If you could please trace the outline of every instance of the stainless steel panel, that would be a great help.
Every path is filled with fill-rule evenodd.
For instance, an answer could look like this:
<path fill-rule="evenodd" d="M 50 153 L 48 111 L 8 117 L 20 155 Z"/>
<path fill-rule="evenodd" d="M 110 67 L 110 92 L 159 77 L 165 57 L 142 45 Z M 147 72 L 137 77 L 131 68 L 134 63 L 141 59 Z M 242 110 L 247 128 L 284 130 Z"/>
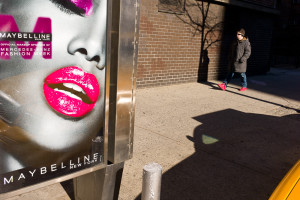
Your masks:
<path fill-rule="evenodd" d="M 118 1 L 113 1 L 112 9 L 113 19 L 119 17 L 119 23 L 117 28 L 115 24 L 111 25 L 115 28 L 113 33 L 119 33 L 118 37 L 113 41 L 118 42 L 118 51 L 116 54 L 118 56 L 111 59 L 117 60 L 117 66 L 111 66 L 111 75 L 110 88 L 111 92 L 110 99 L 110 112 L 115 111 L 116 115 L 113 119 L 111 114 L 109 121 L 115 121 L 115 125 L 109 126 L 108 160 L 114 163 L 122 162 L 132 157 L 133 135 L 134 127 L 135 105 L 136 79 L 138 34 L 139 24 L 139 0 L 134 0 Z M 118 17 L 117 10 L 120 9 L 120 14 Z M 117 19 L 112 22 L 116 23 Z M 116 89 L 116 93 L 112 92 Z"/>
<path fill-rule="evenodd" d="M 111 200 L 118 199 L 119 190 L 120 186 L 124 163 L 116 163 L 118 164 L 113 164 L 106 167 L 100 170 L 78 177 L 73 180 L 74 181 L 75 199 L 78 200 L 101 200 L 99 199 L 106 200 Z"/>
<path fill-rule="evenodd" d="M 107 58 L 106 67 L 105 110 L 104 157 L 104 161 L 108 160 L 114 163 L 122 163 L 126 160 L 132 157 L 133 138 L 135 109 L 136 75 L 137 62 L 139 18 L 139 10 L 140 0 L 108 0 L 107 33 Z M 51 184 L 60 182 L 89 173 L 102 168 L 106 167 L 106 163 L 71 174 L 67 175 L 19 190 L 1 195 L 0 196 L 1 199 L 27 192 Z"/>
<path fill-rule="evenodd" d="M 98 165 L 92 168 L 90 168 L 83 170 L 70 174 L 63 176 L 59 178 L 53 179 L 49 181 L 43 182 L 39 184 L 34 185 L 17 190 L 11 192 L 5 193 L 0 195 L 0 199 L 5 199 L 9 198 L 26 193 L 31 191 L 36 190 L 43 187 L 57 183 L 58 183 L 71 179 L 75 177 L 81 176 L 86 174 L 100 170 L 107 167 L 106 166 L 105 164 L 102 165 Z"/>

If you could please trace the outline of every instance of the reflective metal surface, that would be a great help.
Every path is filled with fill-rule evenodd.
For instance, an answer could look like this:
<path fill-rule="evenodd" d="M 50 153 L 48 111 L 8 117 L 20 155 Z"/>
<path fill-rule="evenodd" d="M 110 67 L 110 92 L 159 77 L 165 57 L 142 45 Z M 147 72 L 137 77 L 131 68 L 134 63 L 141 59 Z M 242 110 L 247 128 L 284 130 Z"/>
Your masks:
<path fill-rule="evenodd" d="M 0 195 L 0 199 L 5 199 L 26 193 L 31 191 L 36 190 L 43 187 L 57 183 L 58 183 L 74 178 L 72 177 L 77 177 L 93 172 L 100 170 L 106 167 L 106 165 L 102 164 L 104 165 L 98 165 L 92 168 L 87 169 L 71 174 L 55 179 L 38 184 L 23 188 L 24 189 L 15 190 L 15 191 L 3 194 Z"/>
<path fill-rule="evenodd" d="M 7 193 L 0 195 L 0 199 L 11 197 L 52 184 L 57 183 L 99 170 L 107 167 L 107 160 L 113 163 L 120 164 L 132 157 L 133 136 L 135 111 L 136 76 L 138 43 L 139 5 L 140 0 L 108 0 L 107 30 L 107 43 L 105 90 L 105 114 L 104 137 L 104 163 L 99 165 L 57 178 Z M 97 150 L 96 146 L 93 150 Z"/>
<path fill-rule="evenodd" d="M 102 169 L 73 179 L 74 185 L 74 194 L 76 200 L 101 200 L 99 199 L 106 200 L 118 200 L 119 191 L 124 164 L 124 163 L 113 164 L 106 167 Z"/>
<path fill-rule="evenodd" d="M 137 54 L 139 14 L 139 0 L 135 0 L 121 1 L 117 0 L 112 2 L 112 16 L 107 17 L 112 20 L 112 31 L 110 35 L 112 39 L 110 69 L 110 98 L 109 107 L 110 111 L 108 133 L 108 160 L 114 163 L 122 162 L 132 157 L 133 135 L 135 108 L 136 77 L 137 59 Z M 120 15 L 114 11 L 120 9 Z M 120 23 L 117 24 L 118 18 Z M 113 114 L 115 111 L 115 117 Z"/>
<path fill-rule="evenodd" d="M 149 164 L 144 166 L 143 172 L 143 176 L 142 195 L 142 200 L 160 200 L 161 185 L 162 171 L 162 166 L 157 163 L 149 163 Z"/>

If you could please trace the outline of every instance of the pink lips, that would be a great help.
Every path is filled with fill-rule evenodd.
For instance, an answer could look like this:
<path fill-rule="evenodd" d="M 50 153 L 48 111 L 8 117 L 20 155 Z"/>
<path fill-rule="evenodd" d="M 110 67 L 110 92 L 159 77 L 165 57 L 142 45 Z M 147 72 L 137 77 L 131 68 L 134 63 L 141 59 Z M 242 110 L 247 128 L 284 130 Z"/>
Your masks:
<path fill-rule="evenodd" d="M 98 98 L 99 94 L 99 85 L 96 77 L 93 75 L 85 72 L 81 69 L 72 65 L 71 67 L 62 68 L 52 73 L 46 78 L 43 86 L 44 92 L 45 97 L 48 103 L 53 109 L 62 114 L 73 117 L 81 117 L 85 115 L 91 111 L 94 107 Z M 76 96 L 76 93 L 82 93 L 81 96 L 86 96 L 89 100 L 88 102 L 84 102 L 81 98 Z M 55 89 L 56 85 L 65 86 L 66 91 L 64 91 L 64 87 L 62 88 Z M 70 88 L 74 88 L 70 93 Z M 75 94 L 72 94 L 72 91 L 75 91 Z"/>

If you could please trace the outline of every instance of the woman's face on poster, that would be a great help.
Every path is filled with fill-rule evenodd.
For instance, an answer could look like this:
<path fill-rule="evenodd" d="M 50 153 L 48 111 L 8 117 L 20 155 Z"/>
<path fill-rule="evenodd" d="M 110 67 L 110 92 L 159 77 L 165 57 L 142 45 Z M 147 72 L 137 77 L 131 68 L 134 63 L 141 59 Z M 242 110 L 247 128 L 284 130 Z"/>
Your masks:
<path fill-rule="evenodd" d="M 0 59 L 0 89 L 20 111 L 14 125 L 21 128 L 33 142 L 45 148 L 56 150 L 62 150 L 74 146 L 84 139 L 91 137 L 100 130 L 103 125 L 104 115 L 104 102 L 106 50 L 106 23 L 107 9 L 106 0 L 0 0 L 1 15 L 12 15 L 20 31 L 32 33 L 39 17 L 51 18 L 52 42 L 51 59 L 46 59 L 39 55 L 35 55 L 30 59 L 25 59 L 21 56 L 16 55 L 6 59 Z"/>

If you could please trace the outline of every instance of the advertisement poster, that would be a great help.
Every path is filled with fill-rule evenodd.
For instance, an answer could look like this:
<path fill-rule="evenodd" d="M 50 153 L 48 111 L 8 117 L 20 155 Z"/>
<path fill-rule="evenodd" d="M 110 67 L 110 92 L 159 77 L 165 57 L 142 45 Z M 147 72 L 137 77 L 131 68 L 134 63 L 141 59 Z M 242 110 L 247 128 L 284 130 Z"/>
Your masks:
<path fill-rule="evenodd" d="M 103 140 L 105 85 L 107 0 L 0 0 L 0 194 L 11 191 L 65 175 L 103 163 Z"/>

